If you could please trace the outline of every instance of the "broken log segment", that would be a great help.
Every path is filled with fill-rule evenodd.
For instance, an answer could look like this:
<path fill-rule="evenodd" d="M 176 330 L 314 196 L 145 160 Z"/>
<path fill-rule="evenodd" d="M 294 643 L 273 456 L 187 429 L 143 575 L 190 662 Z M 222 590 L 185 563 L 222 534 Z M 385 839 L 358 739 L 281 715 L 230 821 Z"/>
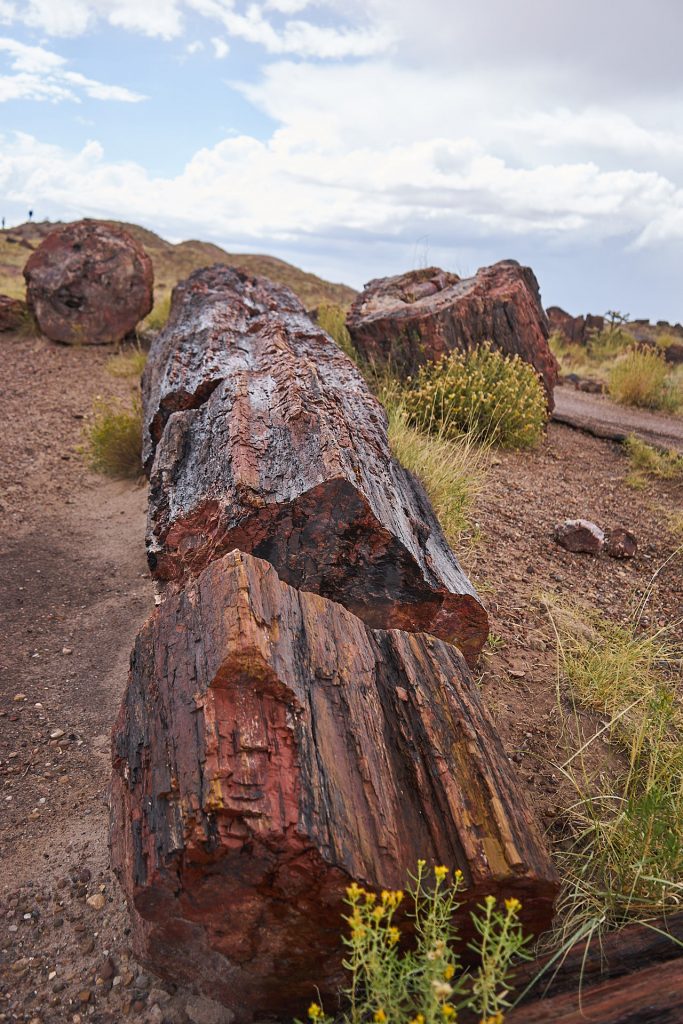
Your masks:
<path fill-rule="evenodd" d="M 281 578 L 295 587 L 338 601 L 374 627 L 427 632 L 456 643 L 471 661 L 479 653 L 488 633 L 487 614 L 450 548 L 420 484 L 390 457 L 385 413 L 358 371 L 327 334 L 312 323 L 297 298 L 288 289 L 221 265 L 197 272 L 175 289 L 169 323 L 151 349 L 144 381 L 144 458 L 151 479 L 147 545 L 150 567 L 157 579 L 181 586 L 213 560 L 236 547 L 272 562 Z"/>
<path fill-rule="evenodd" d="M 285 585 L 269 563 L 235 550 L 209 566 L 159 606 L 136 639 L 128 687 L 115 729 L 111 832 L 113 862 L 133 910 L 136 952 L 152 969 L 174 980 L 191 982 L 232 1009 L 240 1023 L 259 1013 L 300 1013 L 319 985 L 323 995 L 334 995 L 340 982 L 342 900 L 351 879 L 373 888 L 401 888 L 420 857 L 464 872 L 467 908 L 488 894 L 521 899 L 524 925 L 535 932 L 549 926 L 556 887 L 555 873 L 461 653 L 451 645 L 423 634 L 373 630 L 339 604 Z"/>
<path fill-rule="evenodd" d="M 497 349 L 509 355 L 517 355 L 535 368 L 543 382 L 549 409 L 553 409 L 553 391 L 558 379 L 558 364 L 548 344 L 549 325 L 541 303 L 538 283 L 531 268 L 520 266 L 515 260 L 506 260 L 481 269 L 473 277 L 465 279 L 435 267 L 370 281 L 354 302 L 347 318 L 347 326 L 354 345 L 365 359 L 380 366 L 389 364 L 398 375 L 414 374 L 422 363 L 437 360 L 454 350 L 469 351 L 488 341 Z"/>

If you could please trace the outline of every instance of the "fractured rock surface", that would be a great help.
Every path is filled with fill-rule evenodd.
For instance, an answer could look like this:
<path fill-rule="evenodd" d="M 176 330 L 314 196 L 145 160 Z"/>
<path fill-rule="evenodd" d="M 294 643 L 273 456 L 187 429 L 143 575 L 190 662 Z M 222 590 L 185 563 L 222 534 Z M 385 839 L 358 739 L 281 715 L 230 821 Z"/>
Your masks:
<path fill-rule="evenodd" d="M 169 323 L 152 346 L 143 383 L 145 423 L 143 457 L 151 479 L 147 554 L 155 577 L 178 586 L 235 546 L 270 561 L 284 581 L 342 603 L 372 626 L 430 632 L 458 644 L 469 659 L 477 656 L 487 636 L 487 615 L 446 541 L 420 484 L 392 460 L 387 439 L 386 415 L 352 362 L 306 315 L 301 303 L 288 289 L 221 265 L 196 272 L 175 289 Z"/>
<path fill-rule="evenodd" d="M 474 277 L 464 279 L 435 267 L 370 281 L 352 305 L 346 322 L 355 346 L 366 360 L 381 364 L 390 363 L 394 372 L 412 375 L 423 362 L 436 360 L 454 350 L 472 350 L 487 340 L 504 353 L 517 355 L 533 366 L 542 378 L 551 410 L 558 369 L 556 361 L 548 345 L 548 322 L 541 304 L 538 283 L 532 270 L 509 259 L 479 270 Z"/>
<path fill-rule="evenodd" d="M 133 909 L 135 949 L 152 968 L 176 981 L 188 981 L 231 1009 L 240 1023 L 263 1013 L 301 1012 L 319 984 L 322 994 L 333 994 L 340 981 L 340 918 L 345 887 L 352 880 L 377 888 L 400 888 L 419 857 L 464 870 L 469 905 L 487 894 L 521 898 L 525 925 L 536 932 L 549 924 L 556 885 L 553 869 L 462 656 L 451 645 L 421 634 L 374 631 L 340 605 L 282 584 L 270 564 L 235 550 L 209 566 L 179 594 L 169 594 L 140 632 L 133 653 L 128 690 L 115 728 L 111 842 L 114 864 Z"/>
<path fill-rule="evenodd" d="M 0 293 L 0 333 L 19 330 L 23 322 L 26 312 L 26 305 L 20 300 L 15 299 Z"/>
<path fill-rule="evenodd" d="M 28 305 L 42 333 L 54 341 L 72 344 L 102 344 L 120 342 L 151 311 L 153 303 L 153 269 L 151 260 L 141 245 L 121 227 L 90 220 L 82 220 L 54 229 L 30 257 L 24 269 Z"/>

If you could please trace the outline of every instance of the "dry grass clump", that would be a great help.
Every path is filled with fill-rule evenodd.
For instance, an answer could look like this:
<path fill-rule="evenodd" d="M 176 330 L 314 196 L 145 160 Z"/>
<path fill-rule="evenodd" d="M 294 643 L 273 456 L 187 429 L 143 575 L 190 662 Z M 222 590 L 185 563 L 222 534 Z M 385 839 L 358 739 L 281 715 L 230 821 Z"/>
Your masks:
<path fill-rule="evenodd" d="M 475 935 L 468 947 L 478 959 L 477 966 L 466 968 L 457 949 L 458 934 L 452 920 L 459 906 L 458 895 L 465 888 L 462 872 L 456 871 L 450 884 L 446 880 L 449 870 L 444 866 L 433 867 L 433 882 L 428 880 L 425 860 L 418 861 L 417 873 L 410 876 L 406 892 L 384 890 L 380 896 L 353 883 L 347 889 L 348 914 L 343 917 L 349 931 L 342 939 L 347 953 L 342 965 L 348 973 L 348 985 L 342 990 L 343 1012 L 335 1017 L 327 1015 L 319 1003 L 312 1003 L 308 1010 L 308 1020 L 317 1024 L 455 1024 L 460 1008 L 472 1011 L 481 1024 L 501 1024 L 509 1006 L 513 981 L 513 961 L 527 958 L 526 943 L 518 917 L 521 904 L 516 898 L 506 899 L 499 907 L 494 896 L 488 896 L 472 917 Z M 404 948 L 395 916 L 400 906 L 412 924 L 413 941 L 409 950 Z"/>
<path fill-rule="evenodd" d="M 644 408 L 673 412 L 683 404 L 683 393 L 671 376 L 669 366 L 660 352 L 654 349 L 645 349 L 633 347 L 615 362 L 609 374 L 608 385 L 609 394 L 616 401 L 622 404 Z"/>
<path fill-rule="evenodd" d="M 163 329 L 169 317 L 171 304 L 171 293 L 167 292 L 162 298 L 155 302 L 153 309 L 143 321 L 141 326 L 143 330 L 154 331 L 159 331 Z"/>
<path fill-rule="evenodd" d="M 342 306 L 332 303 L 322 303 L 317 310 L 317 323 L 353 361 L 357 361 L 358 354 L 353 345 L 350 334 L 346 326 L 346 309 Z"/>
<path fill-rule="evenodd" d="M 118 352 L 111 356 L 107 362 L 105 368 L 108 374 L 117 378 L 139 378 L 144 370 L 148 354 L 138 345 Z"/>
<path fill-rule="evenodd" d="M 557 908 L 563 937 L 568 940 L 578 934 L 592 934 L 636 920 L 648 920 L 679 908 L 683 902 L 683 704 L 679 688 L 683 649 L 671 640 L 668 630 L 645 631 L 639 627 L 639 614 L 623 626 L 577 609 L 549 608 L 557 637 L 560 681 L 566 685 L 573 706 L 595 709 L 604 720 L 603 727 L 562 765 L 562 771 L 575 787 L 577 799 L 566 813 L 567 834 L 557 854 L 564 881 Z M 607 740 L 624 754 L 624 769 L 614 777 L 592 774 L 585 761 L 586 751 L 593 743 Z"/>
<path fill-rule="evenodd" d="M 625 442 L 626 451 L 632 471 L 626 479 L 630 485 L 639 488 L 646 485 L 648 477 L 654 477 L 666 480 L 683 480 L 683 457 L 676 450 L 661 451 L 647 444 L 632 434 Z"/>
<path fill-rule="evenodd" d="M 455 544 L 471 526 L 471 516 L 475 500 L 482 488 L 488 463 L 488 451 L 486 446 L 477 444 L 471 435 L 447 436 L 443 430 L 431 433 L 421 431 L 411 424 L 405 406 L 400 397 L 388 398 L 385 393 L 384 398 L 388 416 L 388 435 L 392 454 L 403 466 L 418 477 L 428 495 L 449 543 Z"/>
<path fill-rule="evenodd" d="M 142 408 L 138 396 L 133 399 L 132 405 L 128 407 L 113 399 L 99 399 L 95 402 L 91 421 L 86 428 L 86 449 L 91 467 L 98 472 L 119 479 L 138 479 L 142 473 L 141 459 L 142 437 Z"/>
<path fill-rule="evenodd" d="M 410 382 L 404 393 L 405 410 L 410 422 L 422 430 L 457 439 L 465 433 L 491 444 L 509 448 L 530 448 L 538 444 L 542 438 L 548 415 L 545 393 L 539 377 L 531 365 L 516 356 L 504 355 L 487 344 L 465 353 L 455 351 L 437 361 L 421 367 L 415 380 Z"/>

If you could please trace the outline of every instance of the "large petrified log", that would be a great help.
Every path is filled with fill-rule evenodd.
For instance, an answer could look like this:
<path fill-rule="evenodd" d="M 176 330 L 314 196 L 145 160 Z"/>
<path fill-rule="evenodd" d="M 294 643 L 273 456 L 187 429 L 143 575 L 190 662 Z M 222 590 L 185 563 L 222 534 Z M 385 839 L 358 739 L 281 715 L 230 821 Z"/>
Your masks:
<path fill-rule="evenodd" d="M 121 341 L 150 312 L 153 302 L 153 269 L 151 260 L 142 246 L 125 230 L 115 225 L 87 219 L 55 228 L 32 254 L 24 269 L 28 305 L 42 333 L 54 341 L 73 344 L 103 344 Z"/>
<path fill-rule="evenodd" d="M 333 993 L 340 980 L 340 918 L 345 887 L 352 879 L 373 887 L 401 887 L 419 857 L 464 870 L 469 906 L 488 893 L 521 898 L 525 925 L 536 931 L 549 924 L 556 887 L 555 875 L 464 661 L 454 646 L 421 634 L 372 630 L 340 605 L 282 583 L 269 563 L 233 550 L 160 604 L 136 640 L 127 692 L 115 729 L 111 837 L 114 864 L 134 911 L 136 951 L 151 968 L 177 981 L 188 981 L 234 1010 L 238 1021 L 250 1021 L 254 1014 L 300 1012 L 319 984 L 323 993 Z"/>
<path fill-rule="evenodd" d="M 419 483 L 392 460 L 388 445 L 386 415 L 354 365 L 306 315 L 301 303 L 288 289 L 220 265 L 197 272 L 174 290 L 170 322 L 152 347 L 144 380 L 144 460 L 151 479 L 147 557 L 157 579 L 180 583 L 235 546 L 270 561 L 286 583 L 339 601 L 374 627 L 427 631 L 457 643 L 469 659 L 477 655 L 487 636 L 487 615 L 446 541 Z"/>
<path fill-rule="evenodd" d="M 413 271 L 402 275 L 370 281 L 352 305 L 346 322 L 354 344 L 367 360 L 380 364 L 389 363 L 398 374 L 413 374 L 424 361 L 433 361 L 453 350 L 470 350 L 487 341 L 503 352 L 517 355 L 533 365 L 543 380 L 550 409 L 558 373 L 557 363 L 548 345 L 548 323 L 541 304 L 538 283 L 532 270 L 508 259 L 479 270 L 474 277 L 465 279 L 436 268 Z"/>

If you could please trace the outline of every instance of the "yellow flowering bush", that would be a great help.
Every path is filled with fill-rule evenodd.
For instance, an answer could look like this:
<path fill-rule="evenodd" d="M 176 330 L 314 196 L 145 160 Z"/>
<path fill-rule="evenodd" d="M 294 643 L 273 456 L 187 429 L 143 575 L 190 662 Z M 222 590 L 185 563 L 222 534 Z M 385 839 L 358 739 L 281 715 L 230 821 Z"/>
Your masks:
<path fill-rule="evenodd" d="M 458 934 L 452 919 L 459 906 L 458 896 L 464 887 L 462 872 L 456 871 L 449 883 L 447 867 L 437 865 L 429 882 L 425 861 L 418 861 L 417 873 L 411 876 L 407 891 L 384 891 L 378 895 L 352 883 L 347 892 L 348 915 L 344 916 L 349 932 L 343 938 L 347 953 L 343 964 L 349 975 L 349 984 L 343 991 L 347 1008 L 337 1020 L 341 1024 L 457 1024 L 458 1011 L 465 1008 L 475 1012 L 481 1024 L 501 1024 L 509 1004 L 511 963 L 515 957 L 526 958 L 526 943 L 517 914 L 522 906 L 516 898 L 506 900 L 500 908 L 494 896 L 488 896 L 477 913 L 472 915 L 476 938 L 468 946 L 478 956 L 479 966 L 466 971 L 454 946 Z M 319 1024 L 335 1024 L 317 1001 L 308 1008 L 308 1019 Z M 400 907 L 403 918 L 411 921 L 411 947 L 407 948 L 395 919 Z"/>
<path fill-rule="evenodd" d="M 505 355 L 495 350 L 487 343 L 470 352 L 455 351 L 435 362 L 423 365 L 414 380 L 409 379 L 404 401 L 411 422 L 420 428 L 448 437 L 456 438 L 470 432 L 483 441 L 509 448 L 531 448 L 541 440 L 548 416 L 547 402 L 542 383 L 534 368 L 516 355 Z"/>

